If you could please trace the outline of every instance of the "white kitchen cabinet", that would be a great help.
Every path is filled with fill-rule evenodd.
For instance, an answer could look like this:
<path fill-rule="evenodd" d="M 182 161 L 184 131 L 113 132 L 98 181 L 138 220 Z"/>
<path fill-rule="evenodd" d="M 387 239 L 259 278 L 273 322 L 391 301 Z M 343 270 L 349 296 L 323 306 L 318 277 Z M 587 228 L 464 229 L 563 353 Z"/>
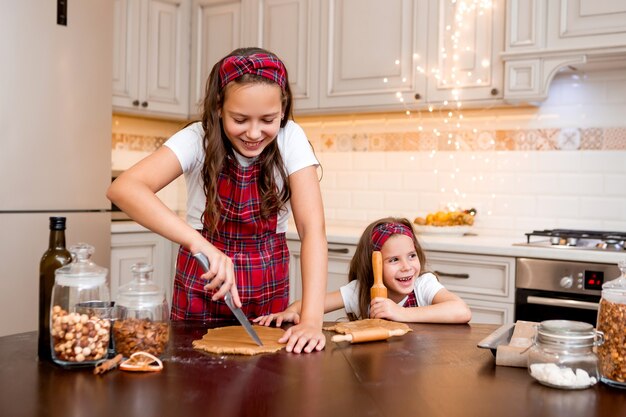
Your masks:
<path fill-rule="evenodd" d="M 450 37 L 446 27 L 454 22 L 453 6 L 449 1 L 439 0 L 321 0 L 259 0 L 256 4 L 254 29 L 259 35 L 258 43 L 262 46 L 277 53 L 286 62 L 295 99 L 295 108 L 298 113 L 388 110 L 411 110 L 432 103 L 440 103 L 453 97 L 451 84 L 445 85 L 430 72 L 434 67 L 448 72 L 453 54 L 446 57 L 440 53 L 439 43 L 449 42 Z M 460 53 L 460 59 L 456 66 L 462 73 L 456 78 L 461 100 L 465 103 L 493 104 L 502 98 L 503 66 L 500 57 L 504 44 L 504 0 L 495 0 L 493 9 L 487 9 L 483 15 L 470 14 L 467 20 L 463 46 L 470 49 Z"/>
<path fill-rule="evenodd" d="M 415 93 L 425 95 L 425 77 L 416 67 L 425 65 L 427 29 L 427 14 L 424 1 L 406 0 L 390 0 L 383 2 L 376 0 L 323 0 L 321 14 L 321 39 L 319 67 L 320 82 L 319 107 L 326 109 L 346 107 L 353 108 L 403 108 L 402 102 L 413 103 Z"/>
<path fill-rule="evenodd" d="M 187 118 L 189 107 L 189 59 L 190 51 L 189 42 L 190 0 L 115 0 L 114 13 L 113 89 L 113 106 L 116 111 L 134 114 L 182 118 Z"/>
<path fill-rule="evenodd" d="M 178 249 L 177 245 L 155 233 L 146 231 L 144 232 L 120 233 L 113 233 L 111 237 L 111 268 L 110 272 L 111 296 L 115 300 L 118 288 L 132 280 L 131 266 L 138 262 L 144 262 L 154 265 L 153 280 L 165 290 L 168 304 L 171 304 L 174 273 L 176 260 L 175 255 Z"/>
<path fill-rule="evenodd" d="M 316 109 L 319 104 L 319 85 L 320 23 L 320 0 L 261 0 L 256 3 L 256 9 L 252 10 L 252 16 L 257 19 L 251 22 L 253 32 L 259 34 L 258 44 L 278 55 L 284 62 L 288 72 L 291 91 L 295 101 L 295 110 Z"/>
<path fill-rule="evenodd" d="M 193 116 L 201 114 L 206 85 L 211 70 L 215 63 L 238 47 L 256 46 L 256 37 L 250 26 L 254 20 L 256 0 L 193 0 L 191 18 L 191 77 L 190 112 Z"/>
<path fill-rule="evenodd" d="M 356 246 L 352 245 L 328 243 L 328 263 L 327 292 L 336 291 L 342 286 L 348 283 L 349 264 L 354 254 Z M 300 266 L 300 242 L 297 240 L 288 240 L 288 245 L 290 253 L 290 303 L 296 300 L 301 300 L 302 296 L 302 278 Z M 334 321 L 347 318 L 346 310 L 342 309 L 337 311 L 325 314 L 324 321 Z"/>
<path fill-rule="evenodd" d="M 429 0 L 428 53 L 428 76 L 426 97 L 428 102 L 439 103 L 447 100 L 452 105 L 457 98 L 466 106 L 478 101 L 483 105 L 488 105 L 489 101 L 500 102 L 503 96 L 503 62 L 499 56 L 504 49 L 504 28 L 505 6 L 504 0 L 494 0 L 489 8 L 463 9 L 461 2 L 452 2 L 448 0 Z M 456 45 L 453 41 L 454 31 L 458 31 L 458 40 Z M 458 17 L 462 24 L 456 22 Z M 432 71 L 437 69 L 438 73 Z"/>
<path fill-rule="evenodd" d="M 622 0 L 507 0 L 506 33 L 506 44 L 503 59 L 505 63 L 505 76 L 504 99 L 509 102 L 538 102 L 547 98 L 550 82 L 561 68 L 570 66 L 575 67 L 593 62 L 599 62 L 605 67 L 623 67 L 624 57 L 626 53 L 626 3 Z"/>
<path fill-rule="evenodd" d="M 450 291 L 461 297 L 468 305 L 472 311 L 472 323 L 479 323 L 503 324 L 513 322 L 515 287 L 515 258 L 506 257 L 430 251 L 426 253 L 427 264 L 424 271 L 430 271 L 437 274 L 441 283 Z"/>

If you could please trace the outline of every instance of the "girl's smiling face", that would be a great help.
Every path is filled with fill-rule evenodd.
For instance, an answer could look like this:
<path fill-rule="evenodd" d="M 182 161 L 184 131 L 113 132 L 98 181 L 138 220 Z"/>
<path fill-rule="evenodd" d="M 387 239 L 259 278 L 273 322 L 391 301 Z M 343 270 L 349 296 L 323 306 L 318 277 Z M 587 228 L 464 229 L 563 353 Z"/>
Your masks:
<path fill-rule="evenodd" d="M 388 297 L 397 303 L 413 291 L 416 277 L 420 274 L 421 266 L 417 252 L 412 239 L 408 236 L 400 234 L 390 236 L 382 247 L 381 252 L 383 260 L 383 281 L 388 291 Z"/>
<path fill-rule="evenodd" d="M 277 84 L 265 83 L 253 83 L 239 84 L 231 81 L 224 90 L 225 97 L 221 113 L 223 129 L 227 137 L 236 151 L 242 155 L 249 158 L 259 156 L 267 145 L 273 141 L 277 136 L 280 126 L 282 115 L 281 89 Z"/>

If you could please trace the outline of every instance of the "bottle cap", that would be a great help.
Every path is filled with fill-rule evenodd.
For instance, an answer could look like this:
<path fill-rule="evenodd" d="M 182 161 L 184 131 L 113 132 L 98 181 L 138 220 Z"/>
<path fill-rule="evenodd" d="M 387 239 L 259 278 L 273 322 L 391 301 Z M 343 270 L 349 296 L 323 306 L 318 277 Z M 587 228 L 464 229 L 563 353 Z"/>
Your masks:
<path fill-rule="evenodd" d="M 50 230 L 65 230 L 66 228 L 66 217 L 51 217 L 49 218 L 50 222 Z"/>

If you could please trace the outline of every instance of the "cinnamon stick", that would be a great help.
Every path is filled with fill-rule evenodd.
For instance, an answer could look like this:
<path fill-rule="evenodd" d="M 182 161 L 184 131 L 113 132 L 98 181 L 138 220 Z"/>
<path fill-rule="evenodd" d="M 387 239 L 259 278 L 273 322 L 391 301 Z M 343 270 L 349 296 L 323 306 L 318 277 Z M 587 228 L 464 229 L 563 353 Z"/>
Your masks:
<path fill-rule="evenodd" d="M 103 362 L 97 365 L 94 369 L 93 373 L 96 375 L 102 374 L 117 367 L 122 360 L 123 359 L 123 355 L 122 354 L 118 354 L 113 358 Z"/>

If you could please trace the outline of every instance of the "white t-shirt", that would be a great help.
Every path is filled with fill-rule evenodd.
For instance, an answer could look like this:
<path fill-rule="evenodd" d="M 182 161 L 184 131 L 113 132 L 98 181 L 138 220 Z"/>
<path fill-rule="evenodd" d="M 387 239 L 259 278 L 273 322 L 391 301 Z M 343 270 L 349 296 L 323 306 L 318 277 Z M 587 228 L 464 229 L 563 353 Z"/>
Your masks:
<path fill-rule="evenodd" d="M 176 133 L 166 141 L 165 145 L 175 153 L 181 165 L 185 178 L 187 190 L 187 222 L 194 228 L 199 230 L 203 227 L 201 217 L 206 207 L 206 199 L 201 172 L 204 160 L 203 139 L 204 132 L 201 123 L 197 122 L 188 126 Z M 284 128 L 279 129 L 277 140 L 279 150 L 285 164 L 288 176 L 307 166 L 318 166 L 319 164 L 304 132 L 301 127 L 292 121 L 288 121 Z M 287 231 L 287 222 L 291 211 L 290 202 L 286 202 L 286 210 L 279 211 L 276 233 L 283 233 Z M 235 152 L 235 156 L 242 166 L 248 166 L 253 163 L 255 158 L 247 158 Z M 280 188 L 283 183 L 277 174 L 277 183 Z"/>
<path fill-rule="evenodd" d="M 438 291 L 444 288 L 433 273 L 426 273 L 421 275 L 415 280 L 414 287 L 414 292 L 419 307 L 424 306 L 431 305 L 434 297 Z M 346 312 L 355 314 L 359 319 L 364 317 L 360 314 L 359 303 L 359 283 L 356 279 L 341 287 L 340 290 Z M 404 299 L 397 304 L 403 307 L 408 298 L 408 294 Z"/>

